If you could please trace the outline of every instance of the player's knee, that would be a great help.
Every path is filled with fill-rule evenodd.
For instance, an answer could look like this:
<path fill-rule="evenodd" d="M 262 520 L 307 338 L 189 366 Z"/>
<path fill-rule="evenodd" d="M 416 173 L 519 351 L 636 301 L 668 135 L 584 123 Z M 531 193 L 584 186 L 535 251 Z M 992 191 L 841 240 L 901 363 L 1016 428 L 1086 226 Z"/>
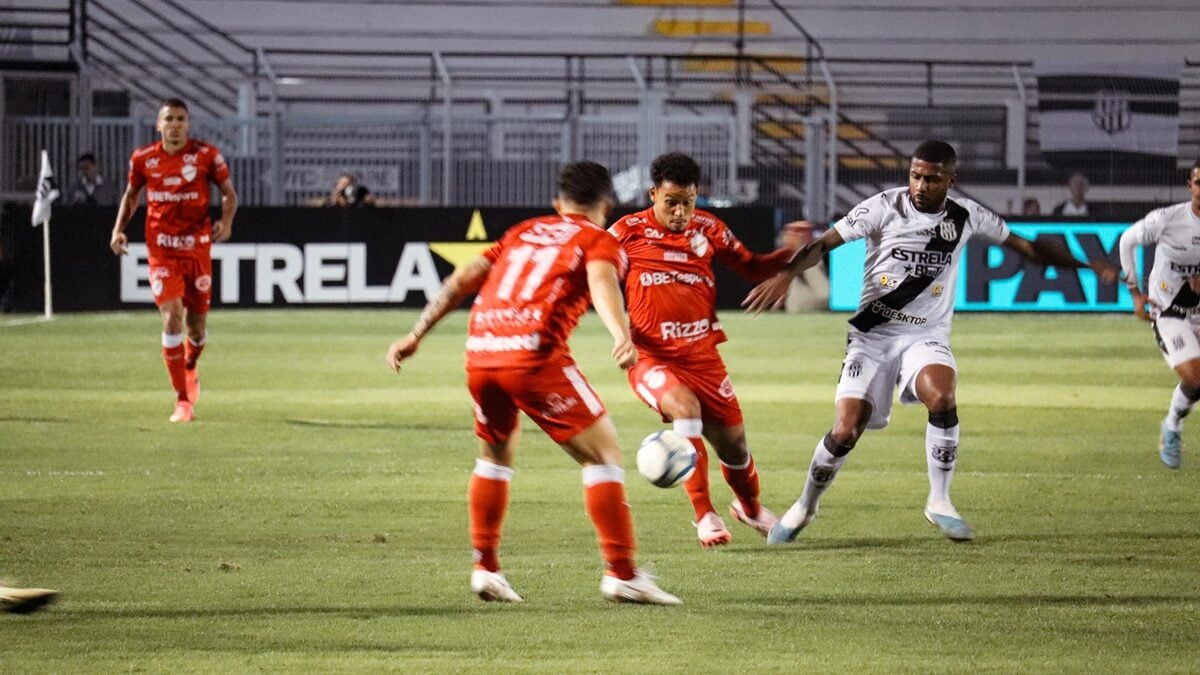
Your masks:
<path fill-rule="evenodd" d="M 935 413 L 945 413 L 956 408 L 955 393 L 952 390 L 948 391 L 936 391 L 928 392 L 921 400 L 927 408 L 931 415 Z"/>
<path fill-rule="evenodd" d="M 862 429 L 856 425 L 838 421 L 840 422 L 835 423 L 830 432 L 826 435 L 825 440 L 826 447 L 830 452 L 836 456 L 841 456 L 849 452 L 856 444 L 862 433 Z M 830 449 L 831 442 L 837 445 L 835 449 Z M 841 455 L 837 454 L 841 451 Z"/>
<path fill-rule="evenodd" d="M 677 388 L 671 392 L 660 401 L 661 411 L 664 415 L 673 420 L 688 419 L 698 419 L 702 416 L 700 402 L 693 393 L 685 388 Z"/>

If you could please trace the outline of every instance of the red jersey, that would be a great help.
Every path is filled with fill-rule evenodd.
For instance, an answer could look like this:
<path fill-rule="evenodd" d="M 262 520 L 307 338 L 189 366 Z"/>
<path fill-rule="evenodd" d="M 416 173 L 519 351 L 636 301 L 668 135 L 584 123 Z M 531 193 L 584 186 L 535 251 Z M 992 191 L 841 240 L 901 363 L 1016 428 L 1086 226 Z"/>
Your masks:
<path fill-rule="evenodd" d="M 619 276 L 625 272 L 625 257 L 616 241 L 608 232 L 579 215 L 553 215 L 529 219 L 509 229 L 499 241 L 483 254 L 493 266 L 470 311 L 467 346 L 467 366 L 471 368 L 527 368 L 568 354 L 566 340 L 590 302 L 586 265 L 590 261 L 605 261 L 615 265 Z"/>
<path fill-rule="evenodd" d="M 227 165 L 216 146 L 190 138 L 183 148 L 175 154 L 168 154 L 163 148 L 161 141 L 139 148 L 131 156 L 128 178 L 129 184 L 136 189 L 146 187 L 147 211 L 145 229 L 145 238 L 150 258 L 175 257 L 209 257 L 211 248 L 210 183 L 219 185 L 231 175 Z"/>
<path fill-rule="evenodd" d="M 716 346 L 727 340 L 715 313 L 716 288 L 712 267 L 714 257 L 751 282 L 762 281 L 780 271 L 792 256 L 791 249 L 779 249 L 769 254 L 756 254 L 745 247 L 718 217 L 698 209 L 682 232 L 672 232 L 658 222 L 651 208 L 621 218 L 610 229 L 629 256 L 629 271 L 625 281 L 625 293 L 633 341 L 640 352 L 662 359 L 715 353 Z"/>

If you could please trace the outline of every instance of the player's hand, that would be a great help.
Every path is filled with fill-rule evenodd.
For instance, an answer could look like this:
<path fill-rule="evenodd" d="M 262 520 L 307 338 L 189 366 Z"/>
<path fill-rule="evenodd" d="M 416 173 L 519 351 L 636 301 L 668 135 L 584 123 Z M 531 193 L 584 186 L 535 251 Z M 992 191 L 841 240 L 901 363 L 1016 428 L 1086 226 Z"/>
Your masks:
<path fill-rule="evenodd" d="M 619 367 L 626 370 L 632 367 L 637 362 L 637 354 L 636 349 L 629 337 L 626 336 L 619 339 L 615 340 L 612 352 L 612 357 Z"/>
<path fill-rule="evenodd" d="M 1089 267 L 1092 269 L 1102 283 L 1109 284 L 1113 284 L 1120 280 L 1121 273 L 1121 269 L 1117 266 L 1105 260 L 1097 260 L 1090 263 Z"/>
<path fill-rule="evenodd" d="M 790 284 L 793 277 L 788 273 L 779 273 L 754 287 L 741 303 L 748 313 L 760 314 L 764 309 L 778 309 L 782 307 L 787 295 Z"/>
<path fill-rule="evenodd" d="M 128 253 L 127 245 L 128 241 L 127 236 L 122 232 L 114 232 L 110 240 L 110 248 L 115 255 L 124 255 Z"/>
<path fill-rule="evenodd" d="M 1146 294 L 1134 289 L 1130 289 L 1130 293 L 1133 301 L 1134 314 L 1139 318 L 1146 321 L 1153 320 L 1146 306 L 1153 307 L 1158 307 L 1149 298 Z"/>
<path fill-rule="evenodd" d="M 401 369 L 401 362 L 416 353 L 420 340 L 413 334 L 409 333 L 392 344 L 389 349 L 386 357 L 386 361 L 388 365 L 395 373 L 399 373 Z"/>
<path fill-rule="evenodd" d="M 232 226 L 231 222 L 227 222 L 223 219 L 216 222 L 213 226 L 212 237 L 214 243 L 220 243 L 230 239 L 232 232 Z"/>

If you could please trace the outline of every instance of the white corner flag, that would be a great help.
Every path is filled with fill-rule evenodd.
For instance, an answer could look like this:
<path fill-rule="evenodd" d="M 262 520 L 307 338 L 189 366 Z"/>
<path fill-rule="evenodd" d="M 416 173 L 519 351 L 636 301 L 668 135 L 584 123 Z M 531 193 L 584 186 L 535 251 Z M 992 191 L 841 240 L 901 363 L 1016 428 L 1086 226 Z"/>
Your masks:
<path fill-rule="evenodd" d="M 44 315 L 46 319 L 53 318 L 50 256 L 50 226 L 51 204 L 61 193 L 54 187 L 53 174 L 49 160 L 48 153 L 44 148 L 41 152 L 41 163 L 32 214 L 32 227 L 43 226 L 44 297 Z"/>
<path fill-rule="evenodd" d="M 51 203 L 60 196 L 60 192 L 54 187 L 53 172 L 51 168 L 47 151 L 44 148 L 41 152 L 41 163 L 32 216 L 32 225 L 36 227 L 45 223 L 50 219 L 51 209 Z"/>

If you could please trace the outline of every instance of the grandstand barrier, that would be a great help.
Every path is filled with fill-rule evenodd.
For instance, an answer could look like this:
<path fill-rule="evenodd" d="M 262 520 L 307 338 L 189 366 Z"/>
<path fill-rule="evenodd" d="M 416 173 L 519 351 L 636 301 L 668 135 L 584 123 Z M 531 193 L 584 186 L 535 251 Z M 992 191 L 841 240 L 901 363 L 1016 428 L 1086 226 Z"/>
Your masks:
<path fill-rule="evenodd" d="M 512 225 L 528 217 L 546 214 L 546 208 L 298 208 L 247 207 L 238 210 L 232 241 L 213 246 L 213 307 L 387 306 L 421 308 L 456 265 L 471 260 Z M 117 259 L 108 246 L 115 208 L 55 208 L 51 236 L 53 299 L 55 311 L 104 311 L 153 306 L 143 236 L 144 208 L 136 213 L 127 230 L 131 254 Z M 8 203 L 0 214 L 0 226 L 12 276 L 8 311 L 39 313 L 42 309 L 42 237 L 40 230 L 31 228 L 29 206 Z M 769 208 L 713 209 L 748 247 L 759 252 L 772 249 L 777 223 L 777 210 Z M 752 285 L 717 264 L 718 307 L 736 309 Z"/>
<path fill-rule="evenodd" d="M 970 240 L 960 262 L 956 287 L 953 291 L 956 311 L 1075 312 L 1132 312 L 1132 300 L 1123 283 L 1103 284 L 1090 269 L 1046 268 L 1028 263 L 1017 254 L 1003 247 L 979 240 Z M 1119 266 L 1119 237 L 1131 222 L 1064 222 L 1040 220 L 1036 222 L 1008 222 L 1012 232 L 1029 239 L 1052 238 L 1062 242 L 1081 260 L 1104 258 Z M 865 240 L 858 240 L 839 247 L 830 253 L 831 309 L 838 311 L 856 311 L 864 281 Z M 1144 277 L 1153 263 L 1153 246 L 1142 249 L 1139 270 Z"/>

